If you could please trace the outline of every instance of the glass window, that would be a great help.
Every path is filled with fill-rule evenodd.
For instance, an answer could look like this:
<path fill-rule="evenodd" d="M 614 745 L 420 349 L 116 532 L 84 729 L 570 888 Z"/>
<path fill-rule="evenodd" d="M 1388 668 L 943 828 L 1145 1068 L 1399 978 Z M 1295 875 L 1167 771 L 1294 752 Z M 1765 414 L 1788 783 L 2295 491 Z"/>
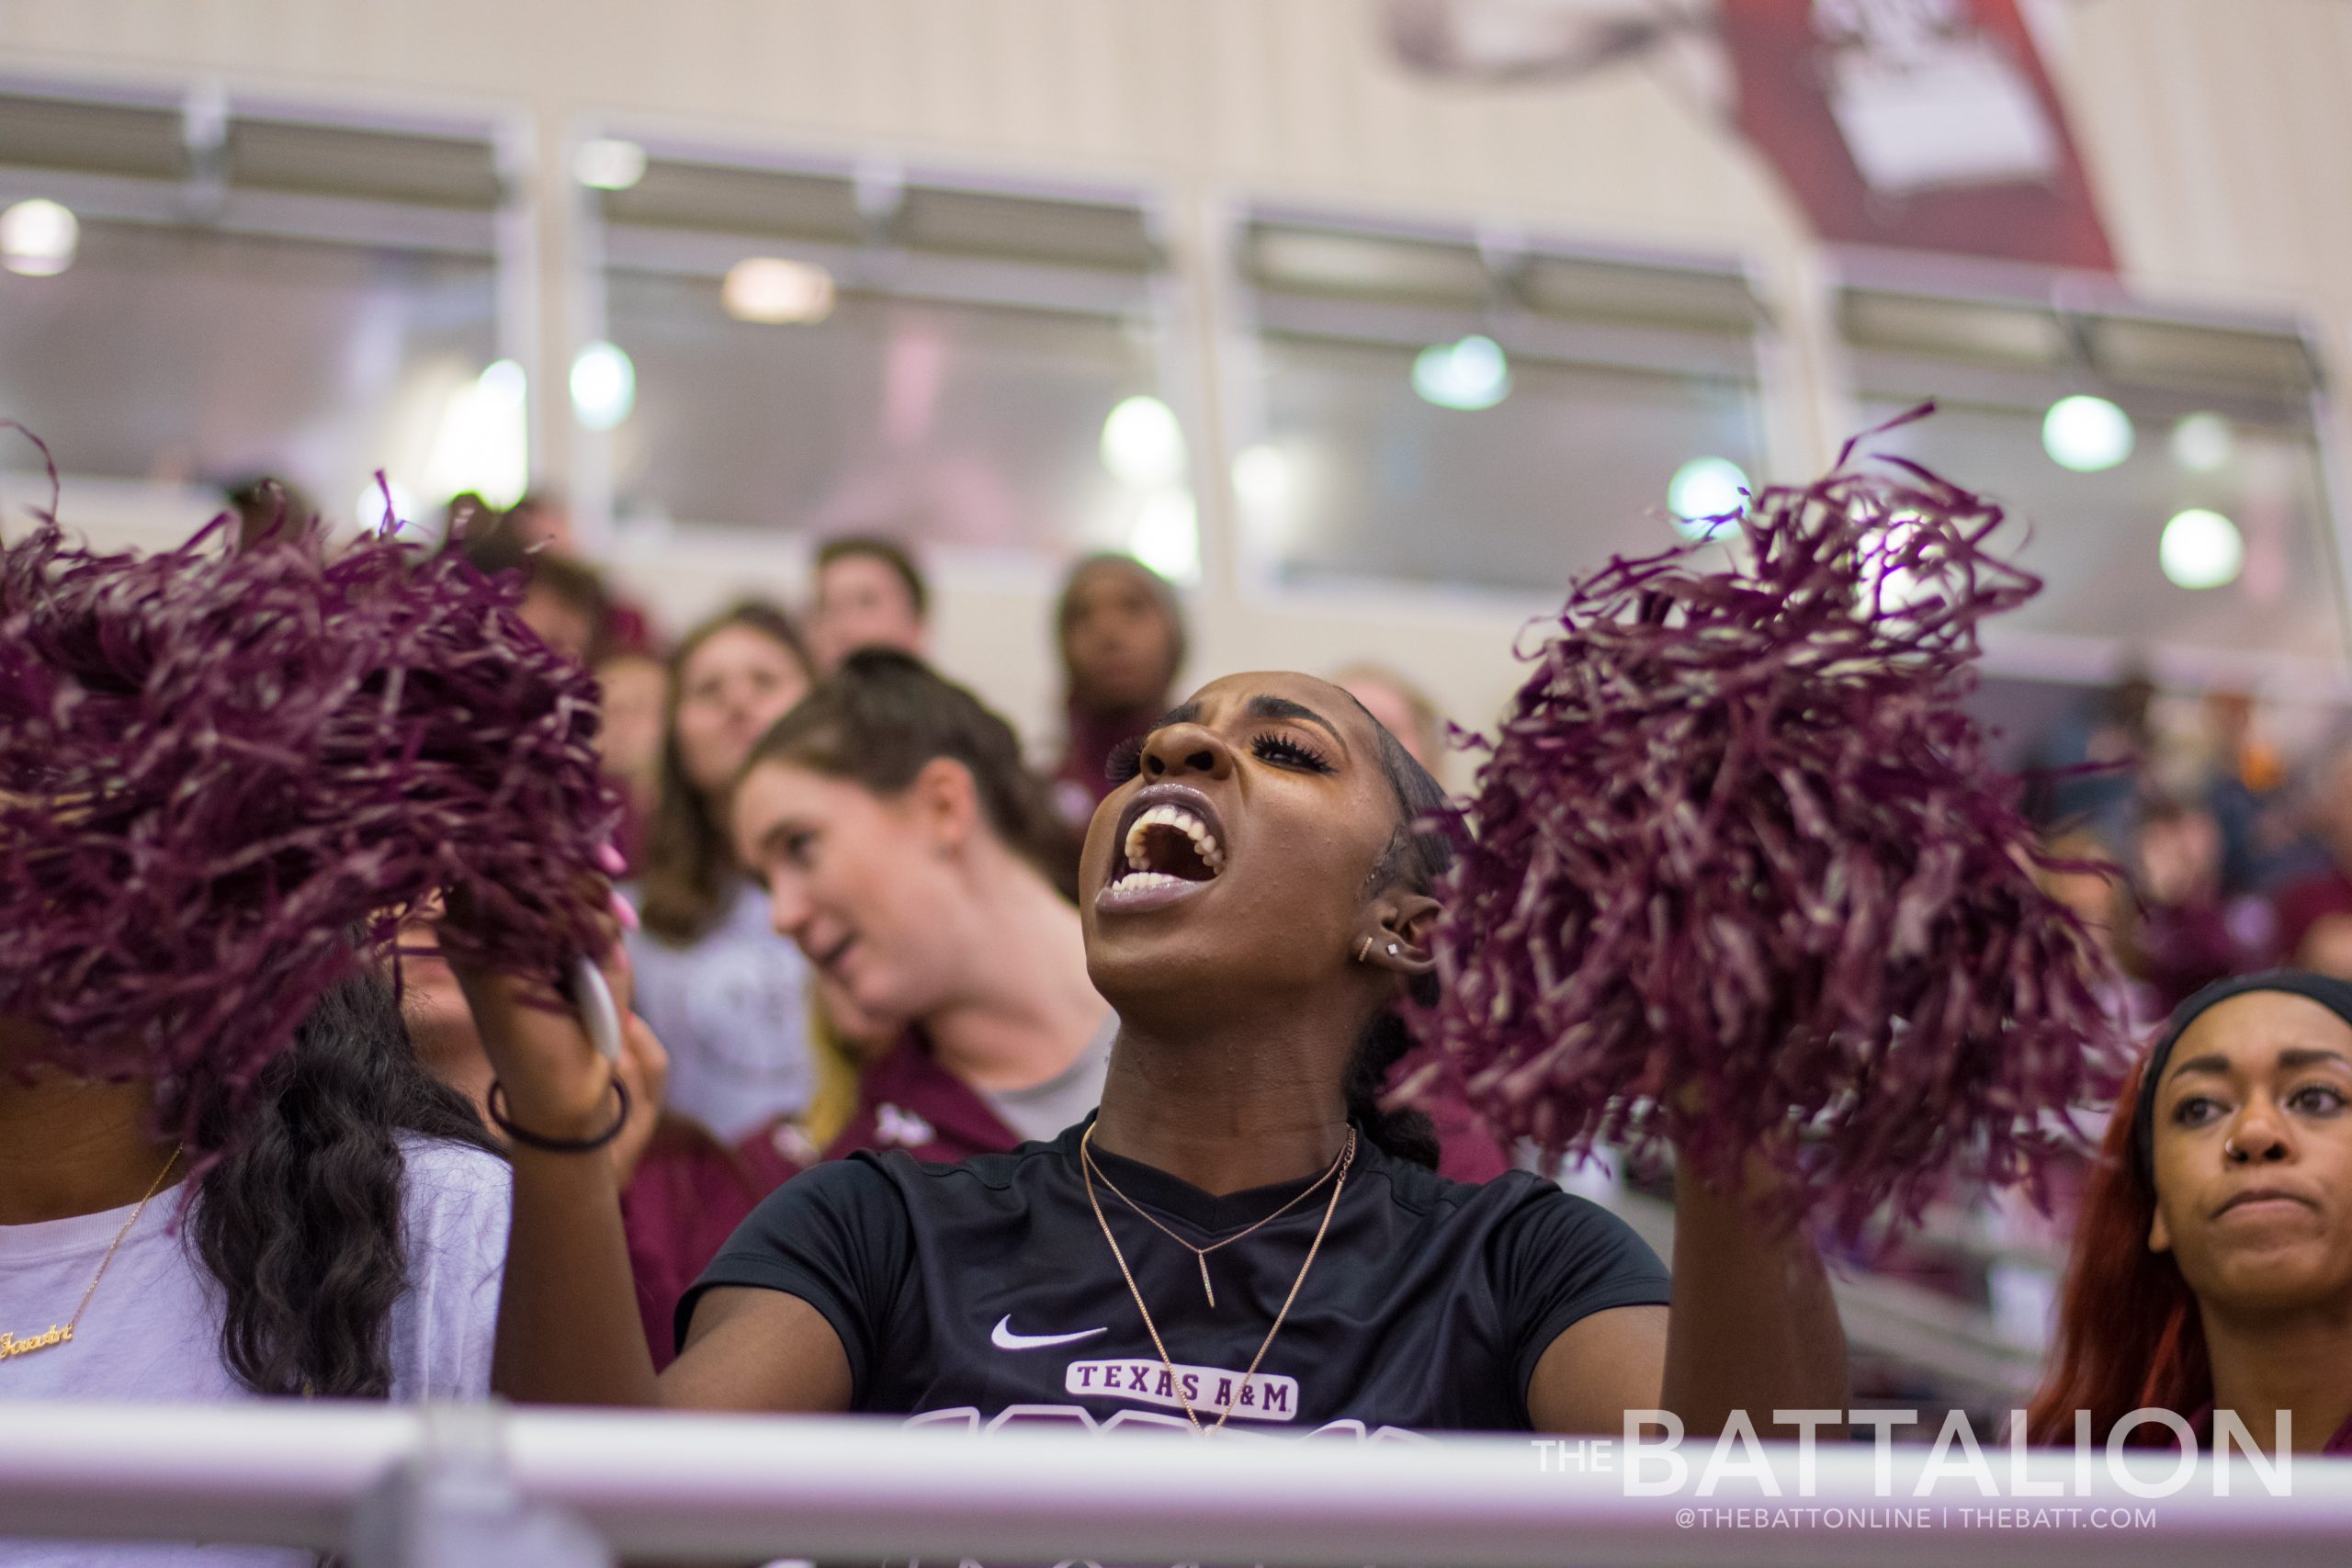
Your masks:
<path fill-rule="evenodd" d="M 1264 450 L 1245 452 L 1237 465 L 1243 525 L 1282 581 L 1376 577 L 1419 584 L 1464 584 L 1556 596 L 1573 577 L 1603 565 L 1612 554 L 1650 554 L 1678 542 L 1667 517 L 1669 485 L 1683 465 L 1715 456 L 1760 479 L 1764 467 L 1756 387 L 1739 380 L 1508 356 L 1509 393 L 1490 407 L 1470 410 L 1435 406 L 1415 391 L 1415 349 L 1269 333 L 1261 341 L 1265 377 Z"/>
<path fill-rule="evenodd" d="M 1740 483 L 1763 478 L 1765 450 L 1754 341 L 1759 313 L 1736 265 L 1605 255 L 1516 240 L 1507 243 L 1440 229 L 1351 224 L 1311 213 L 1255 210 L 1238 230 L 1235 256 L 1256 338 L 1255 376 L 1236 378 L 1245 434 L 1232 473 L 1244 547 L 1264 580 L 1290 583 L 1374 580 L 1414 585 L 1471 587 L 1549 599 L 1614 555 L 1653 554 L 1678 542 L 1668 508 L 1704 494 L 1711 512 L 1736 507 Z M 1686 481 L 1693 463 L 1717 477 L 1713 487 Z"/>
<path fill-rule="evenodd" d="M 1124 543 L 1140 499 L 1106 470 L 1100 454 L 1105 418 L 1126 397 L 1153 394 L 1158 383 L 1153 333 L 1109 316 L 843 292 L 822 321 L 780 326 L 732 320 L 712 276 L 617 271 L 607 274 L 607 333 L 636 367 L 637 409 L 613 439 L 614 486 L 619 515 L 798 532 L 876 531 L 973 547 L 1091 547 Z"/>
<path fill-rule="evenodd" d="M 2042 592 L 1989 629 L 1991 638 L 2032 633 L 2237 655 L 2264 653 L 2340 662 L 2346 648 L 2319 449 L 2310 431 L 2229 420 L 2210 411 L 2162 412 L 2117 394 L 2133 433 L 2130 453 L 2109 468 L 2084 473 L 2060 466 L 2044 445 L 2045 409 L 1945 403 L 1929 418 L 1872 438 L 1869 447 L 1909 456 L 1958 483 L 1996 498 L 2023 523 L 1996 540 L 2005 555 L 2044 580 Z M 1908 403 L 1873 398 L 1863 408 L 1868 421 L 1892 417 Z"/>
<path fill-rule="evenodd" d="M 72 266 L 52 277 L 0 274 L 0 405 L 43 438 L 65 472 L 168 483 L 215 483 L 267 473 L 291 479 L 331 517 L 350 518 L 371 472 L 387 464 L 408 485 L 423 484 L 448 400 L 497 357 L 494 265 L 490 258 L 300 241 L 183 226 L 85 220 Z M 38 465 L 35 456 L 12 443 L 4 460 L 13 468 Z"/>

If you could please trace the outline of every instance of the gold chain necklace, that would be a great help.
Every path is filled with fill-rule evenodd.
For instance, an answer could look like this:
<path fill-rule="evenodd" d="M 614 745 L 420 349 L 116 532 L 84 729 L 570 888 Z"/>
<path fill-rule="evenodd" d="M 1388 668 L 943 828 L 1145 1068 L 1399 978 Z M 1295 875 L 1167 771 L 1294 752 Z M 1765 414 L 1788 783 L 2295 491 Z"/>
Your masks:
<path fill-rule="evenodd" d="M 1257 1371 L 1295 1301 L 1318 1252 L 1341 1194 L 1356 1145 L 1356 1134 L 1352 1126 L 1335 1166 L 1337 1180 L 1302 1267 L 1272 1324 L 1247 1369 L 1239 1390 L 1211 1427 L 1204 1428 L 1190 1399 L 1183 1392 L 1182 1382 L 1094 1191 L 1091 1143 L 1093 1125 L 1090 1123 L 1080 1141 L 1081 1170 L 1090 1205 L 1142 1318 L 1176 1396 L 1196 1434 L 1221 1429 L 1250 1389 Z"/>
<path fill-rule="evenodd" d="M 70 1319 L 62 1325 L 53 1324 L 44 1332 L 19 1340 L 11 1333 L 0 1330 L 0 1362 L 73 1341 L 79 1321 L 119 1248 L 182 1154 L 184 1146 L 176 1146 L 112 1242 Z"/>
<path fill-rule="evenodd" d="M 1292 1210 L 1329 1181 L 1341 1169 L 1341 1163 L 1352 1151 L 1353 1129 L 1341 1152 L 1320 1177 L 1276 1210 L 1243 1230 L 1205 1247 L 1196 1246 L 1173 1231 L 1120 1189 L 1092 1159 L 1087 1140 L 1091 1135 L 1091 1127 L 1082 1138 L 1080 1151 L 1091 1178 L 1097 1178 L 1137 1215 L 1195 1255 L 1208 1307 L 1215 1309 L 1216 1303 L 1206 1265 L 1207 1255 L 1244 1238 Z"/>

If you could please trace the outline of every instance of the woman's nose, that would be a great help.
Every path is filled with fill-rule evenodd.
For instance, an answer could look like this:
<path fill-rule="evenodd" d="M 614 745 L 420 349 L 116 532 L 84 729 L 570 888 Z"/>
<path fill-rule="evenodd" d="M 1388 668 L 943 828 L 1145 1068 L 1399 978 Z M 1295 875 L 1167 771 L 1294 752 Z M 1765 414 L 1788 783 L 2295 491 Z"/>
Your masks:
<path fill-rule="evenodd" d="M 1152 733 L 1145 744 L 1141 759 L 1142 773 L 1154 781 L 1190 775 L 1216 779 L 1229 778 L 1234 767 L 1233 754 L 1226 743 L 1213 732 L 1200 725 L 1188 723 L 1167 726 Z"/>
<path fill-rule="evenodd" d="M 2285 1121 L 2258 1101 L 2241 1113 L 2224 1143 L 2224 1154 L 2234 1162 L 2277 1162 L 2290 1157 L 2293 1152 L 2290 1135 Z"/>

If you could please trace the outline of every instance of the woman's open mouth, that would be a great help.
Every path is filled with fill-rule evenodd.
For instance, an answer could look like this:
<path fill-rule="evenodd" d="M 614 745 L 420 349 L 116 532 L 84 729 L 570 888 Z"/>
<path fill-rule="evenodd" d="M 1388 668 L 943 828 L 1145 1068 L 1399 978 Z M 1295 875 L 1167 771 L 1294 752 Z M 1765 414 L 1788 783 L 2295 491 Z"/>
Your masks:
<path fill-rule="evenodd" d="M 1138 912 L 1161 908 L 1200 892 L 1224 872 L 1227 853 L 1221 840 L 1222 823 L 1207 798 L 1196 790 L 1175 784 L 1154 784 L 1139 792 L 1123 815 L 1112 875 L 1095 900 L 1101 912 Z"/>

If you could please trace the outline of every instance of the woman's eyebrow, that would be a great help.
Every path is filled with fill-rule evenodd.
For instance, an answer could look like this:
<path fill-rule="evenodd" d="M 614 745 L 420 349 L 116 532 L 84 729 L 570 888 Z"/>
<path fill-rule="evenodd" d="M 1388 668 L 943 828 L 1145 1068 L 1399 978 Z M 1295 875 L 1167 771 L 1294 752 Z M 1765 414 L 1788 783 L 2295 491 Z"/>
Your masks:
<path fill-rule="evenodd" d="M 2193 1073 L 2226 1076 L 2231 1065 L 2226 1055 L 2219 1053 L 2209 1053 L 2179 1061 L 2171 1065 L 2165 1075 L 2167 1078 Z"/>
<path fill-rule="evenodd" d="M 1287 719 L 1314 724 L 1324 730 L 1345 754 L 1350 750 L 1345 739 L 1332 724 L 1313 710 L 1293 700 L 1272 694 L 1262 694 L 1250 698 L 1245 709 L 1252 716 L 1274 719 Z"/>
<path fill-rule="evenodd" d="M 2352 1063 L 2340 1052 L 2323 1048 L 2302 1047 L 2281 1050 L 2278 1059 L 2279 1067 L 2290 1071 L 2316 1066 L 2331 1066 L 2341 1068 L 2352 1067 Z"/>
<path fill-rule="evenodd" d="M 1169 710 L 1154 722 L 1151 728 L 1155 730 L 1179 724 L 1196 723 L 1202 715 L 1202 705 L 1196 699 L 1181 704 Z"/>

